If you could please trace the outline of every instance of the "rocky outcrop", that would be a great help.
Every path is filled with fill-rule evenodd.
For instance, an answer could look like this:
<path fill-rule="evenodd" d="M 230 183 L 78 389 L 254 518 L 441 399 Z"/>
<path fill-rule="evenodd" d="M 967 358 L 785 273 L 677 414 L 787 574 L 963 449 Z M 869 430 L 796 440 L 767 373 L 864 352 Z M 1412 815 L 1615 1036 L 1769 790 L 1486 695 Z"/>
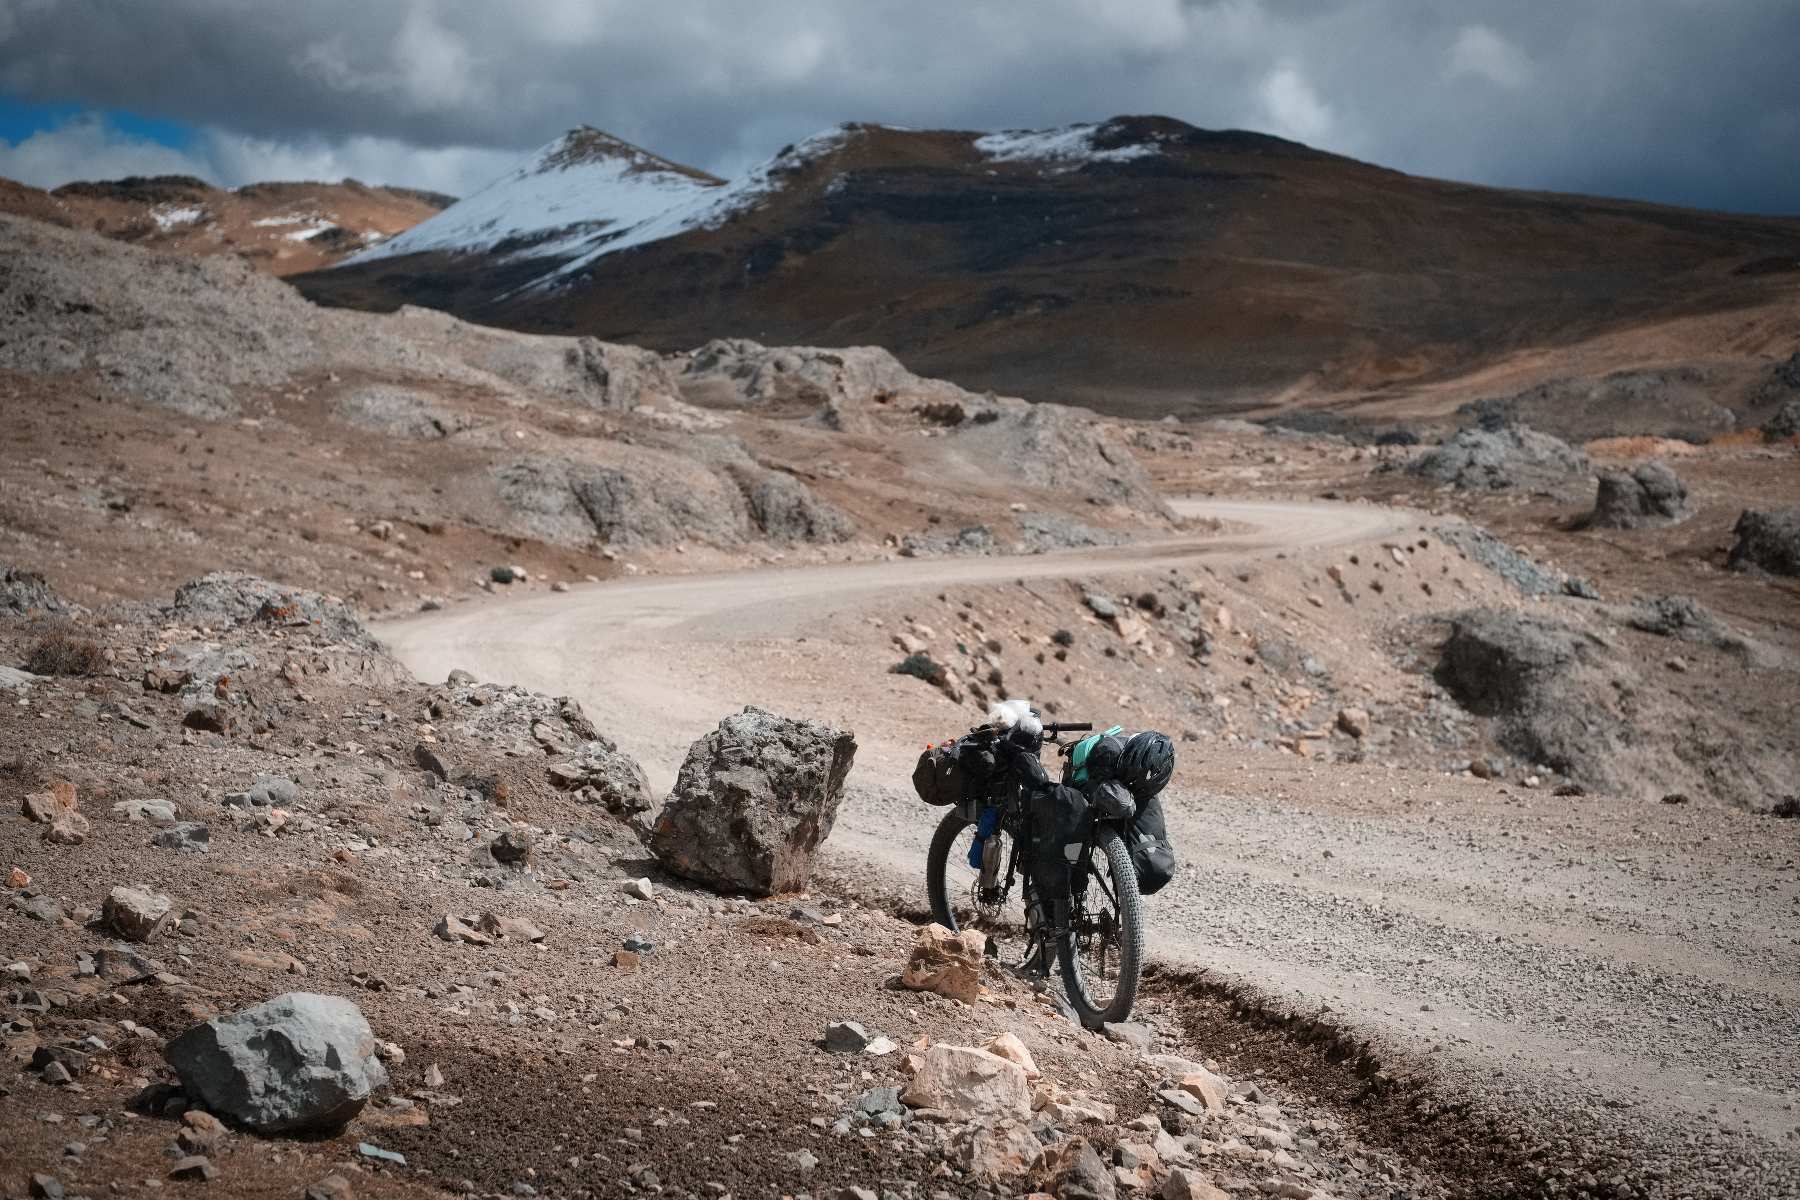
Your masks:
<path fill-rule="evenodd" d="M 1736 540 L 1728 556 L 1726 566 L 1733 570 L 1759 569 L 1777 575 L 1800 576 L 1800 506 L 1770 511 L 1746 510 L 1741 514 L 1733 529 Z"/>
<path fill-rule="evenodd" d="M 256 1132 L 267 1134 L 336 1129 L 357 1115 L 375 1090 L 387 1083 L 387 1073 L 376 1055 L 376 1040 L 366 1019 L 354 1003 L 339 997 L 309 993 L 287 993 L 257 1006 L 196 1025 L 169 1042 L 164 1053 L 186 1092 L 215 1113 Z"/>
<path fill-rule="evenodd" d="M 1761 426 L 1765 441 L 1781 441 L 1800 437 L 1800 398 L 1787 400 L 1774 415 Z M 1795 361 L 1800 363 L 1800 354 L 1796 354 Z M 1795 367 L 1796 372 L 1800 372 L 1800 367 Z"/>
<path fill-rule="evenodd" d="M 856 749 L 852 733 L 811 722 L 781 717 L 750 706 L 692 745 L 678 775 L 676 785 L 655 824 L 649 845 L 667 870 L 716 888 L 762 895 L 805 888 L 817 848 L 830 833 Z"/>
<path fill-rule="evenodd" d="M 1462 430 L 1435 449 L 1418 458 L 1408 468 L 1413 474 L 1463 490 L 1519 490 L 1561 492 L 1570 490 L 1591 473 L 1588 457 L 1559 439 L 1522 425 L 1493 429 L 1472 428 Z"/>
<path fill-rule="evenodd" d="M 1115 505 L 1142 516 L 1165 518 L 1169 513 L 1149 477 L 1123 439 L 1107 424 L 1080 410 L 1052 404 L 1027 404 L 1012 402 L 983 414 L 988 418 L 966 422 L 947 434 L 951 446 L 985 473 L 1003 476 L 1027 487 L 1065 497 L 1072 496 L 1096 505 Z"/>
<path fill-rule="evenodd" d="M 1607 470 L 1599 474 L 1594 510 L 1584 520 L 1585 527 L 1613 529 L 1638 529 L 1674 524 L 1690 516 L 1686 487 L 1668 466 L 1660 462 L 1648 462 L 1629 470 Z"/>
<path fill-rule="evenodd" d="M 681 365 L 682 394 L 692 403 L 715 407 L 749 408 L 804 407 L 835 428 L 858 432 L 871 426 L 873 408 L 884 407 L 894 410 L 954 405 L 966 408 L 983 404 L 982 399 L 949 382 L 913 375 L 886 349 L 870 346 L 840 348 L 769 347 L 744 338 L 715 339 L 690 353 Z"/>
<path fill-rule="evenodd" d="M 587 336 L 578 339 L 525 337 L 501 343 L 480 362 L 485 369 L 536 396 L 546 396 L 585 407 L 628 412 L 642 403 L 679 398 L 681 390 L 675 376 L 659 353 L 633 346 L 604 342 Z"/>
<path fill-rule="evenodd" d="M 772 540 L 791 543 L 828 543 L 845 541 L 854 534 L 854 524 L 841 510 L 818 499 L 806 484 L 790 475 L 770 471 L 744 489 L 751 517 L 759 529 Z"/>
<path fill-rule="evenodd" d="M 351 606 L 340 599 L 302 589 L 290 588 L 246 573 L 214 572 L 177 588 L 169 617 L 220 631 L 252 623 L 314 633 L 329 641 L 373 648 L 376 644 Z"/>
<path fill-rule="evenodd" d="M 55 593 L 41 574 L 10 566 L 0 565 L 0 615 L 14 615 L 19 616 L 63 613 L 68 608 Z"/>

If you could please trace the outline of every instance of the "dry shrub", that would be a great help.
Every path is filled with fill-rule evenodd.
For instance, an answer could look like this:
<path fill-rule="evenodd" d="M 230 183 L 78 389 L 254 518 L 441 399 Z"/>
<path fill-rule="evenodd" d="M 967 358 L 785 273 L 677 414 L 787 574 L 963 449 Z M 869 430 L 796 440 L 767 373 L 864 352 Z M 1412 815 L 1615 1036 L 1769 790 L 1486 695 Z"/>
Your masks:
<path fill-rule="evenodd" d="M 49 676 L 91 676 L 101 673 L 107 666 L 106 654 L 99 643 L 68 628 L 51 630 L 38 638 L 25 664 L 25 669 L 35 674 Z"/>

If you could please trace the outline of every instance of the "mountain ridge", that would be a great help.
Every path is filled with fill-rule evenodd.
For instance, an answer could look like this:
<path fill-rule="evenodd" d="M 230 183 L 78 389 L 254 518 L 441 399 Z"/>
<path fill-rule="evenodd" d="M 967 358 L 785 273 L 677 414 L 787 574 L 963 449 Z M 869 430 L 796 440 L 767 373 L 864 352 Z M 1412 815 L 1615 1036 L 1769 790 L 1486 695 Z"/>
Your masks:
<path fill-rule="evenodd" d="M 663 208 L 590 209 L 591 222 L 496 246 L 427 239 L 457 208 L 335 270 L 296 277 L 295 284 L 319 302 L 379 309 L 420 302 L 470 319 L 538 332 L 581 333 L 671 350 L 718 336 L 825 345 L 883 344 L 915 368 L 989 388 L 1122 412 L 1196 414 L 1243 408 L 1280 394 L 1328 397 L 1439 381 L 1521 352 L 1581 341 L 1638 323 L 1788 301 L 1800 274 L 1800 220 L 1690 211 L 1637 202 L 1492 188 L 1416 177 L 1259 133 L 1205 130 L 1168 117 L 1136 116 L 1038 131 L 911 130 L 872 124 L 840 125 L 787 148 L 734 182 L 660 197 Z"/>

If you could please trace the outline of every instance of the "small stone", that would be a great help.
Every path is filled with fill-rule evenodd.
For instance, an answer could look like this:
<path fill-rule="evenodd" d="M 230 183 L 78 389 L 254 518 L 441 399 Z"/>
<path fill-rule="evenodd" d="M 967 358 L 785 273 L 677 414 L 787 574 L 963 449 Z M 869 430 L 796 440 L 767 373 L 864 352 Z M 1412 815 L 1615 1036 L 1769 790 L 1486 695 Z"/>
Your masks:
<path fill-rule="evenodd" d="M 530 835 L 522 830 L 509 830 L 496 837 L 490 844 L 490 852 L 496 861 L 510 865 L 521 865 L 528 862 L 533 852 L 533 843 Z"/>
<path fill-rule="evenodd" d="M 1141 1054 L 1148 1054 L 1153 1050 L 1154 1034 L 1148 1027 L 1136 1022 L 1121 1022 L 1119 1023 L 1107 1023 L 1102 1026 L 1102 1031 L 1109 1040 L 1130 1046 Z"/>
<path fill-rule="evenodd" d="M 643 932 L 635 931 L 624 940 L 623 945 L 626 950 L 642 955 L 650 954 L 656 949 L 655 945 Z"/>
<path fill-rule="evenodd" d="M 17 890 L 28 887 L 31 882 L 31 876 L 21 868 L 15 866 L 9 869 L 7 880 L 7 887 Z"/>
<path fill-rule="evenodd" d="M 1366 737 L 1370 728 L 1370 716 L 1366 709 L 1352 706 L 1340 709 L 1336 718 L 1337 728 L 1346 734 L 1358 739 Z"/>
<path fill-rule="evenodd" d="M 871 1039 L 865 1049 L 865 1053 L 874 1056 L 885 1056 L 896 1051 L 898 1047 L 894 1041 L 884 1035 L 878 1035 Z"/>
<path fill-rule="evenodd" d="M 309 1185 L 304 1194 L 304 1200 L 353 1200 L 354 1193 L 350 1183 L 344 1175 L 332 1173 Z"/>
<path fill-rule="evenodd" d="M 134 823 L 145 823 L 157 825 L 170 825 L 177 820 L 177 810 L 174 802 L 164 799 L 122 801 L 112 805 L 111 811 L 116 819 Z"/>
<path fill-rule="evenodd" d="M 612 959 L 613 965 L 617 968 L 628 970 L 634 970 L 638 968 L 641 960 L 639 954 L 634 951 L 621 949 L 614 952 Z"/>
<path fill-rule="evenodd" d="M 182 853 L 207 853 L 210 847 L 210 831 L 207 825 L 196 822 L 178 822 L 159 831 L 151 840 L 152 845 L 161 848 L 175 850 Z"/>
<path fill-rule="evenodd" d="M 620 889 L 627 895 L 643 901 L 648 901 L 653 898 L 654 892 L 652 883 L 647 877 L 623 881 Z"/>
<path fill-rule="evenodd" d="M 73 1076 L 69 1070 L 61 1061 L 49 1061 L 43 1068 L 42 1077 L 45 1083 L 53 1085 L 64 1085 L 73 1082 Z"/>
<path fill-rule="evenodd" d="M 177 1160 L 168 1173 L 169 1178 L 178 1180 L 201 1181 L 210 1181 L 218 1176 L 218 1170 L 205 1155 L 193 1155 Z"/>
<path fill-rule="evenodd" d="M 867 1048 L 871 1040 L 871 1034 L 860 1024 L 853 1021 L 844 1021 L 828 1024 L 823 1039 L 825 1049 L 832 1052 L 851 1053 L 860 1053 Z"/>
<path fill-rule="evenodd" d="M 65 1194 L 63 1185 L 57 1176 L 45 1173 L 34 1173 L 30 1180 L 30 1196 L 38 1200 L 64 1200 Z"/>
<path fill-rule="evenodd" d="M 479 927 L 482 932 L 494 938 L 514 938 L 535 943 L 545 941 L 546 934 L 529 921 L 522 918 L 508 917 L 501 917 L 490 912 L 483 913 L 479 920 Z"/>
<path fill-rule="evenodd" d="M 454 915 L 447 914 L 442 917 L 434 928 L 434 933 L 439 937 L 449 942 L 483 946 L 492 945 L 494 940 Z"/>
<path fill-rule="evenodd" d="M 445 1082 L 445 1078 L 438 1064 L 432 1063 L 426 1069 L 424 1079 L 426 1086 L 432 1088 L 441 1088 Z"/>
<path fill-rule="evenodd" d="M 379 1147 L 367 1142 L 359 1142 L 357 1148 L 358 1153 L 364 1157 L 374 1160 L 387 1162 L 404 1166 L 408 1162 L 402 1154 Z"/>
<path fill-rule="evenodd" d="M 1025 1071 L 1028 1081 L 1040 1078 L 1040 1073 L 1029 1050 L 1017 1036 L 1009 1031 L 997 1035 L 988 1041 L 983 1048 L 988 1052 L 1016 1063 Z"/>
<path fill-rule="evenodd" d="M 80 845 L 85 842 L 92 828 L 86 817 L 77 812 L 65 812 L 57 815 L 42 835 L 42 839 L 45 843 L 60 845 Z"/>
<path fill-rule="evenodd" d="M 1195 1171 L 1178 1168 L 1171 1171 L 1163 1186 L 1161 1193 L 1163 1200 L 1229 1200 L 1229 1195 Z"/>
<path fill-rule="evenodd" d="M 1226 1090 L 1224 1081 L 1209 1072 L 1201 1071 L 1185 1075 L 1179 1082 L 1180 1091 L 1200 1102 L 1207 1112 L 1224 1112 Z"/>
<path fill-rule="evenodd" d="M 102 921 L 126 941 L 146 942 L 158 936 L 170 919 L 174 907 L 169 899 L 146 888 L 121 886 L 113 888 L 108 895 L 102 910 Z"/>
<path fill-rule="evenodd" d="M 1192 1116 L 1203 1116 L 1207 1107 L 1198 1099 L 1186 1091 L 1179 1089 L 1165 1089 L 1158 1092 L 1158 1097 L 1171 1106 Z"/>

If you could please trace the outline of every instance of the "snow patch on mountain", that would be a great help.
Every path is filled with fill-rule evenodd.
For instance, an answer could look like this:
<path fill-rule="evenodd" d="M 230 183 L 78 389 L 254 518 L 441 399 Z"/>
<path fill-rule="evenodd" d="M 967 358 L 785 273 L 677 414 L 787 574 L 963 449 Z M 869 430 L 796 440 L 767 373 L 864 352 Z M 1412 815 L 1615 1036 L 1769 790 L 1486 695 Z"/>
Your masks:
<path fill-rule="evenodd" d="M 1071 169 L 1092 162 L 1122 162 L 1154 155 L 1161 152 L 1155 142 L 1142 142 L 1103 149 L 1097 146 L 1095 135 L 1102 127 L 1094 124 L 1079 124 L 1061 128 L 1045 130 L 1010 130 L 987 134 L 974 140 L 973 146 L 991 162 L 1046 162 Z"/>
<path fill-rule="evenodd" d="M 197 223 L 205 217 L 205 210 L 198 206 L 178 206 L 164 205 L 152 210 L 150 216 L 162 232 Z"/>

